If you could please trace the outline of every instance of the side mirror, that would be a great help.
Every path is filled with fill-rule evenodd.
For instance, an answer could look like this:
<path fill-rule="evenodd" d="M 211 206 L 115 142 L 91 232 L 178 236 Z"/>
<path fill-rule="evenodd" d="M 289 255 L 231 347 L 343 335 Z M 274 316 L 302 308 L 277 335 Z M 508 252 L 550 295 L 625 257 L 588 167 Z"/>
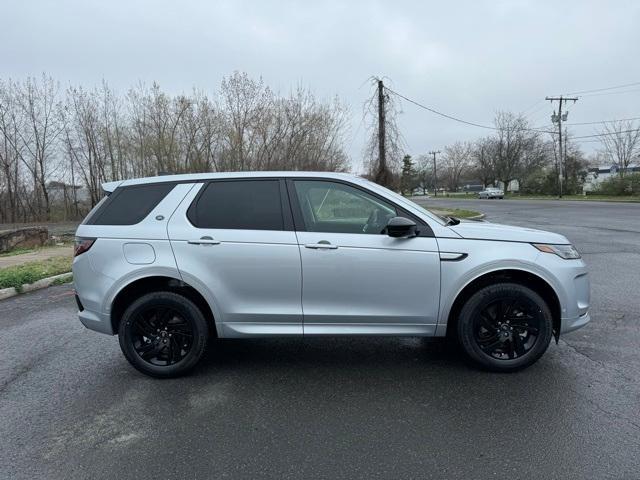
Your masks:
<path fill-rule="evenodd" d="M 417 229 L 417 225 L 414 221 L 404 217 L 392 217 L 383 231 L 389 236 L 396 238 L 409 238 L 417 236 L 420 233 Z"/>

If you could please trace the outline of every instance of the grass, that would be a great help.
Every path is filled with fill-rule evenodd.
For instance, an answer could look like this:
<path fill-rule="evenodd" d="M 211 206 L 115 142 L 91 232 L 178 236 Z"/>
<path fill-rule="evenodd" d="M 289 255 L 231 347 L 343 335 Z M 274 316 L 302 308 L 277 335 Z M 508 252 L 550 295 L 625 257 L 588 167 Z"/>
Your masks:
<path fill-rule="evenodd" d="M 46 246 L 30 248 L 24 248 L 20 247 L 12 250 L 8 252 L 0 253 L 0 258 L 4 257 L 8 257 L 30 253 L 34 253 L 43 250 L 51 250 L 64 247 L 70 245 L 70 243 L 63 243 L 62 245 L 58 245 L 60 244 Z"/>
<path fill-rule="evenodd" d="M 587 201 L 619 202 L 640 202 L 640 196 L 629 196 L 631 195 L 624 196 L 602 195 L 597 194 L 583 195 L 579 194 L 575 195 L 563 195 L 562 199 L 559 199 L 557 195 L 529 195 L 523 194 L 523 195 L 508 193 L 504 198 L 512 199 L 535 200 L 564 200 Z"/>
<path fill-rule="evenodd" d="M 36 261 L 9 267 L 0 270 L 0 289 L 13 287 L 20 291 L 23 284 L 29 284 L 45 278 L 71 271 L 72 258 L 63 256 L 60 256 L 41 261 Z"/>
<path fill-rule="evenodd" d="M 564 195 L 560 200 L 557 195 L 529 194 L 520 194 L 508 193 L 504 195 L 506 199 L 525 200 L 555 200 L 590 201 L 617 202 L 629 202 L 640 203 L 640 196 L 634 195 L 616 196 L 612 195 L 590 194 L 585 196 L 581 194 L 571 195 Z M 432 196 L 429 200 L 433 199 L 454 200 L 473 200 L 477 199 L 477 195 L 473 193 L 454 192 L 456 193 L 440 194 L 436 197 Z"/>
<path fill-rule="evenodd" d="M 24 254 L 27 253 L 31 253 L 37 251 L 37 249 L 33 248 L 18 248 L 7 252 L 2 253 L 1 252 L 0 257 L 7 257 Z"/>
<path fill-rule="evenodd" d="M 454 217 L 459 218 L 467 218 L 474 217 L 480 215 L 480 212 L 464 209 L 456 209 L 458 208 L 451 210 L 446 210 L 445 215 Z"/>
<path fill-rule="evenodd" d="M 73 281 L 73 275 L 74 274 L 70 273 L 66 275 L 65 275 L 54 280 L 51 284 L 52 286 L 61 285 L 69 283 Z"/>

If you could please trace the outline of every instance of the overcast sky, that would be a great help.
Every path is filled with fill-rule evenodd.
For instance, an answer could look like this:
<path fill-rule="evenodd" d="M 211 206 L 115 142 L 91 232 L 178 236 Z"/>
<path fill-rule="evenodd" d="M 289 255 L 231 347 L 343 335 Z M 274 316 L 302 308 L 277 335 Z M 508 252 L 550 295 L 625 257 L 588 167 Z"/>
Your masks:
<path fill-rule="evenodd" d="M 551 107 L 544 96 L 640 82 L 640 1 L 508 1 L 428 2 L 424 1 L 304 2 L 219 2 L 202 0 L 154 1 L 65 1 L 4 1 L 1 8 L 0 49 L 0 77 L 22 78 L 46 72 L 62 82 L 95 86 L 103 79 L 121 92 L 139 81 L 157 81 L 169 93 L 189 92 L 193 86 L 215 92 L 222 78 L 237 69 L 264 79 L 271 88 L 285 93 L 300 83 L 325 99 L 337 94 L 351 109 L 351 128 L 345 143 L 355 169 L 360 168 L 364 136 L 361 107 L 371 91 L 367 80 L 372 76 L 386 77 L 389 86 L 406 96 L 437 109 L 477 123 L 490 124 L 496 110 L 523 111 L 536 126 L 548 123 Z M 472 140 L 488 132 L 441 118 L 404 102 L 399 120 L 408 152 L 415 156 L 458 140 Z M 640 85 L 583 97 L 570 109 L 569 123 L 640 116 Z M 596 133 L 594 125 L 571 127 L 575 136 Z M 583 143 L 586 152 L 598 147 L 596 143 Z"/>

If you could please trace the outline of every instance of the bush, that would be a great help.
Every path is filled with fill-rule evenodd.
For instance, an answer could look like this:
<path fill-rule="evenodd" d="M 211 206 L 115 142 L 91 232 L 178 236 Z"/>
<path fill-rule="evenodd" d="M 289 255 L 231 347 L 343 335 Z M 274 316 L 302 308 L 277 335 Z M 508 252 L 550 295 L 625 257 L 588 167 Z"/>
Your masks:
<path fill-rule="evenodd" d="M 628 174 L 624 176 L 614 176 L 602 182 L 594 193 L 600 194 L 617 196 L 624 195 L 640 195 L 640 173 L 634 173 L 632 174 Z"/>

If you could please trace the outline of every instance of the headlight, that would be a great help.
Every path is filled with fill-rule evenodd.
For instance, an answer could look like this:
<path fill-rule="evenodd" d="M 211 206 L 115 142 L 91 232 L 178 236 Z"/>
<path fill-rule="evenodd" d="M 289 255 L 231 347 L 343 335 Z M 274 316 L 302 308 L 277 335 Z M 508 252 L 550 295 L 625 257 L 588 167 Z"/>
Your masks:
<path fill-rule="evenodd" d="M 564 259 L 577 259 L 581 258 L 580 253 L 571 245 L 564 245 L 542 244 L 531 244 L 537 249 L 542 252 L 554 254 Z"/>

